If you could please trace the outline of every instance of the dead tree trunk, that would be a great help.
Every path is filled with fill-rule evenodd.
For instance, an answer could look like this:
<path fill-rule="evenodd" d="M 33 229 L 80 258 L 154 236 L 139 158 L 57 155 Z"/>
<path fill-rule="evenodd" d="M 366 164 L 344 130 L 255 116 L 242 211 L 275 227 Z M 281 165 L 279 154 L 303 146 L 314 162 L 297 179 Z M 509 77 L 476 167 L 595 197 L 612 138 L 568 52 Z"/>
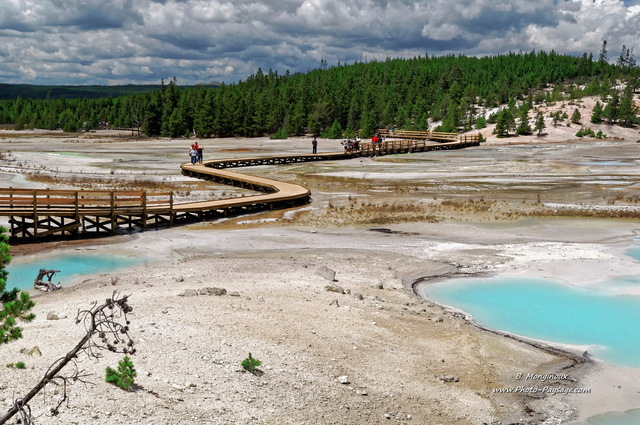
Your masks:
<path fill-rule="evenodd" d="M 115 291 L 111 298 L 106 299 L 105 303 L 98 306 L 95 302 L 92 309 L 79 311 L 76 322 L 85 324 L 86 333 L 77 345 L 63 357 L 54 362 L 44 376 L 23 398 L 15 400 L 12 407 L 0 419 L 0 425 L 4 424 L 18 413 L 21 419 L 20 423 L 27 425 L 34 424 L 29 403 L 48 383 L 62 383 L 64 390 L 62 400 L 49 412 L 54 416 L 58 415 L 60 407 L 67 399 L 67 389 L 69 384 L 77 381 L 86 382 L 77 367 L 67 377 L 61 374 L 63 368 L 70 363 L 74 363 L 78 355 L 83 352 L 90 357 L 98 358 L 102 355 L 95 349 L 106 349 L 113 352 L 119 352 L 127 354 L 135 354 L 134 342 L 129 335 L 129 324 L 126 314 L 132 311 L 132 307 L 128 304 L 128 296 L 119 297 Z M 93 336 L 97 336 L 97 340 L 94 340 Z"/>
<path fill-rule="evenodd" d="M 59 272 L 59 270 L 55 270 L 51 269 L 50 270 L 44 269 L 40 269 L 38 275 L 33 283 L 35 289 L 38 289 L 47 292 L 57 290 L 62 288 L 59 282 L 57 285 L 51 282 L 52 278 L 55 273 Z M 44 280 L 45 276 L 47 277 L 47 281 Z"/>

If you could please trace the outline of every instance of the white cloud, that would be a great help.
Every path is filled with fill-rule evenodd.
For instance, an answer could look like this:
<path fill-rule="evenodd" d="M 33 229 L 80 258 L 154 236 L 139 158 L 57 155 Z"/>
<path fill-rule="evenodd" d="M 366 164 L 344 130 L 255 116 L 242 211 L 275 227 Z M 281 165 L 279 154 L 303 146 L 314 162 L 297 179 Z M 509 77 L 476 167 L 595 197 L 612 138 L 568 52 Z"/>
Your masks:
<path fill-rule="evenodd" d="M 490 0 L 269 0 L 2 0 L 0 11 L 0 82 L 64 83 L 69 84 L 120 82 L 156 82 L 176 76 L 180 85 L 210 80 L 237 81 L 262 68 L 284 73 L 286 69 L 303 72 L 319 66 L 320 59 L 326 59 L 330 65 L 367 59 L 432 54 L 464 53 L 470 55 L 494 54 L 517 50 L 554 50 L 561 53 L 580 54 L 584 52 L 598 54 L 602 41 L 607 39 L 612 59 L 623 45 L 633 48 L 640 38 L 640 4 L 618 0 L 539 0 L 509 0 L 502 2 Z"/>
<path fill-rule="evenodd" d="M 557 12 L 563 15 L 565 19 L 560 20 L 556 26 L 551 27 L 547 26 L 533 25 L 526 28 L 526 32 L 530 40 L 531 48 L 549 50 L 553 48 L 557 51 L 575 54 L 582 52 L 590 52 L 597 56 L 603 41 L 607 40 L 610 51 L 609 58 L 616 54 L 610 49 L 620 49 L 624 43 L 631 46 L 640 39 L 637 34 L 640 26 L 640 18 L 637 12 L 637 7 L 626 8 L 624 2 L 617 0 L 575 0 L 560 6 Z"/>

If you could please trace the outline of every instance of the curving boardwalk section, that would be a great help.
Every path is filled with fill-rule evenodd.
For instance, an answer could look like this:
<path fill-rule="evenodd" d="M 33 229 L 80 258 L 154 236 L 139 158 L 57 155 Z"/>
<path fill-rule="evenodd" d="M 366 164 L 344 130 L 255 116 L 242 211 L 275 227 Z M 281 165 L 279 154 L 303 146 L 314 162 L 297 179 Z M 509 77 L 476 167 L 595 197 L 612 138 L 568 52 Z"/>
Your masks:
<path fill-rule="evenodd" d="M 311 193 L 305 186 L 255 176 L 251 176 L 218 168 L 212 168 L 217 161 L 213 161 L 206 161 L 201 165 L 184 164 L 181 166 L 183 174 L 194 177 L 240 187 L 264 193 L 259 195 L 195 202 L 175 204 L 173 209 L 174 213 L 196 213 L 226 209 L 239 208 L 260 205 L 269 206 L 271 210 L 277 205 L 294 205 L 308 203 Z"/>
<path fill-rule="evenodd" d="M 10 237 L 15 240 L 30 240 L 56 236 L 96 236 L 114 234 L 120 231 L 133 231 L 184 224 L 192 222 L 242 215 L 261 211 L 295 207 L 310 202 L 311 196 L 309 189 L 301 185 L 233 172 L 227 168 L 345 159 L 357 157 L 447 149 L 457 149 L 480 144 L 478 138 L 459 137 L 455 140 L 432 141 L 428 137 L 389 139 L 377 144 L 363 143 L 357 152 L 341 152 L 209 160 L 201 164 L 181 164 L 182 174 L 192 177 L 248 189 L 259 193 L 255 195 L 231 198 L 179 203 L 174 202 L 172 192 L 73 190 L 37 190 L 13 188 L 0 188 L 0 216 L 9 217 Z"/>

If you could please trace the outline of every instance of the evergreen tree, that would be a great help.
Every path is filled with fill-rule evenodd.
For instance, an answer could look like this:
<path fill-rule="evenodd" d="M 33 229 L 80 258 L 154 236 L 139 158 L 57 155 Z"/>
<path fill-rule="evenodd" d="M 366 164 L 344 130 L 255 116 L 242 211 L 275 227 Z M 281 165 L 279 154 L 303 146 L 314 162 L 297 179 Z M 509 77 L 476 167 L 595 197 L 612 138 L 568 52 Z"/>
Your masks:
<path fill-rule="evenodd" d="M 511 112 L 508 108 L 501 111 L 498 115 L 495 129 L 493 133 L 501 137 L 507 136 L 511 130 L 515 129 L 515 118 Z"/>
<path fill-rule="evenodd" d="M 623 44 L 621 53 L 617 61 L 617 65 L 622 68 L 635 68 L 636 62 L 633 51 L 633 48 L 628 48 Z"/>
<path fill-rule="evenodd" d="M 329 103 L 326 99 L 317 102 L 313 110 L 313 111 L 310 115 L 308 124 L 309 130 L 312 134 L 318 134 L 328 126 L 331 122 L 332 111 Z"/>
<path fill-rule="evenodd" d="M 320 133 L 323 138 L 332 139 L 338 139 L 342 138 L 343 134 L 343 130 L 338 120 L 335 120 L 332 125 Z"/>
<path fill-rule="evenodd" d="M 634 104 L 633 98 L 634 94 L 632 85 L 628 84 L 625 89 L 621 98 L 618 116 L 620 121 L 626 126 L 633 124 L 637 121 L 637 117 Z"/>
<path fill-rule="evenodd" d="M 188 129 L 185 122 L 184 110 L 180 108 L 175 108 L 169 117 L 167 124 L 165 127 L 166 135 L 174 138 L 188 135 Z"/>
<path fill-rule="evenodd" d="M 361 121 L 360 127 L 361 131 L 361 138 L 367 138 L 371 137 L 376 134 L 378 130 L 377 121 L 374 113 L 371 111 L 364 115 Z"/>
<path fill-rule="evenodd" d="M 11 260 L 10 249 L 6 235 L 4 233 L 6 229 L 0 227 L 0 331 L 0 345 L 22 337 L 22 328 L 16 326 L 16 319 L 29 322 L 36 316 L 28 311 L 35 305 L 31 300 L 27 292 L 19 292 L 16 288 L 6 291 L 6 284 L 8 273 L 5 268 Z"/>
<path fill-rule="evenodd" d="M 576 124 L 580 123 L 581 117 L 581 115 L 577 107 L 572 114 L 571 118 L 571 122 L 575 124 Z"/>
<path fill-rule="evenodd" d="M 458 132 L 459 110 L 456 103 L 449 102 L 448 106 L 447 111 L 443 119 L 442 124 L 438 127 L 437 131 L 456 133 Z"/>
<path fill-rule="evenodd" d="M 71 108 L 67 108 L 60 114 L 59 118 L 59 122 L 61 127 L 63 131 L 68 132 L 74 132 L 78 129 L 78 125 L 77 118 L 74 112 Z"/>
<path fill-rule="evenodd" d="M 598 124 L 603 122 L 603 107 L 599 100 L 597 101 L 592 111 L 591 122 L 591 123 Z"/>
<path fill-rule="evenodd" d="M 181 123 L 177 123 L 176 120 L 181 113 L 176 112 L 180 95 L 177 85 L 177 79 L 174 77 L 167 87 L 162 89 L 162 97 L 161 134 L 173 137 L 182 135 L 180 129 L 182 125 Z M 173 121 L 171 118 L 173 114 Z"/>
<path fill-rule="evenodd" d="M 620 95 L 618 90 L 613 90 L 611 98 L 605 107 L 603 111 L 603 116 L 608 120 L 610 124 L 614 124 L 618 121 L 620 113 Z"/>
<path fill-rule="evenodd" d="M 528 108 L 522 107 L 519 118 L 519 122 L 515 132 L 519 135 L 528 135 L 532 134 L 532 130 L 530 125 L 528 113 Z"/>
<path fill-rule="evenodd" d="M 159 103 L 159 95 L 153 95 L 147 103 L 145 109 L 145 113 L 142 128 L 143 133 L 151 137 L 159 136 L 161 133 L 161 109 Z"/>
<path fill-rule="evenodd" d="M 543 133 L 542 132 L 546 127 L 543 113 L 539 110 L 536 115 L 535 124 L 534 128 L 537 133 L 538 137 L 539 136 Z"/>
<path fill-rule="evenodd" d="M 213 133 L 214 125 L 214 113 L 215 91 L 207 90 L 203 98 L 199 98 L 194 115 L 194 128 L 197 137 L 201 138 L 209 136 Z"/>
<path fill-rule="evenodd" d="M 606 64 L 607 60 L 607 52 L 608 54 L 607 47 L 607 42 L 605 39 L 602 44 L 602 45 L 599 56 L 599 63 L 602 67 Z"/>

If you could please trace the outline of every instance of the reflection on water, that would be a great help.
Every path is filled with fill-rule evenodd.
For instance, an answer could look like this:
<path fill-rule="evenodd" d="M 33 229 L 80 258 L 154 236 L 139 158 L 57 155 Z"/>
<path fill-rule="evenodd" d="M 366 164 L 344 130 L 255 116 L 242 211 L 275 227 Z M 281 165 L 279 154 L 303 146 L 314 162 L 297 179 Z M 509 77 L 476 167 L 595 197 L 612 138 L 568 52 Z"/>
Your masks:
<path fill-rule="evenodd" d="M 86 253 L 82 254 L 75 253 L 60 255 L 38 257 L 25 262 L 15 261 L 7 267 L 9 274 L 7 281 L 7 290 L 13 287 L 24 290 L 33 289 L 33 282 L 41 268 L 59 270 L 60 272 L 55 274 L 52 280 L 53 283 L 60 282 L 63 286 L 71 280 L 74 276 L 108 272 L 116 272 L 122 268 L 145 263 L 149 259 L 111 255 L 98 255 L 94 253 Z"/>

